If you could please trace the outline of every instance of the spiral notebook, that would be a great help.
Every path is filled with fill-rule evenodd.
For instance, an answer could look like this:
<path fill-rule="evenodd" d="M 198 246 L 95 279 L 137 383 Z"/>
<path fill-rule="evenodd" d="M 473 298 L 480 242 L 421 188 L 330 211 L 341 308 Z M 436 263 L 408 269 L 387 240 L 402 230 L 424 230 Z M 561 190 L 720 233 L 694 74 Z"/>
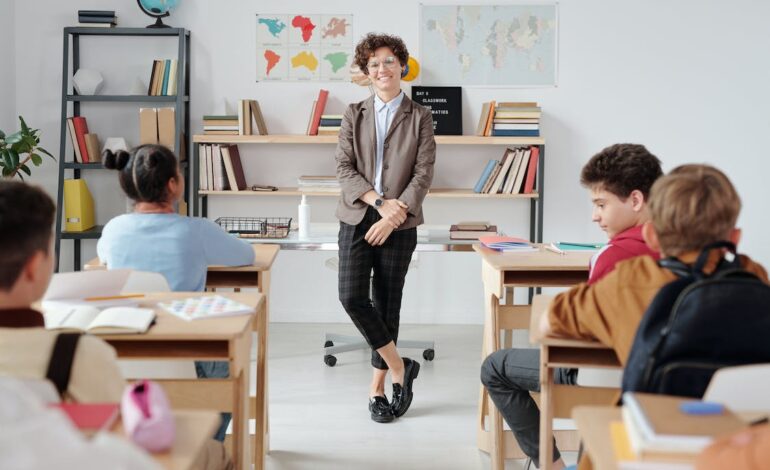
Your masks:
<path fill-rule="evenodd" d="M 254 308 L 248 305 L 240 303 L 225 297 L 216 295 L 218 296 L 211 296 L 193 297 L 177 300 L 167 303 L 160 303 L 161 307 L 168 312 L 185 320 L 189 321 L 202 319 L 244 315 L 250 314 L 255 312 Z"/>

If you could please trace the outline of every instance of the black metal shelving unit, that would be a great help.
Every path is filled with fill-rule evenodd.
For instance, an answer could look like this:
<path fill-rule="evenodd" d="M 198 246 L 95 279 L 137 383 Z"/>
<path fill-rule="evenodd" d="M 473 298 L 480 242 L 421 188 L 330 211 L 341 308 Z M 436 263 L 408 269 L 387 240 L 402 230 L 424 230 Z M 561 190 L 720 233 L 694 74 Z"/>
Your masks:
<path fill-rule="evenodd" d="M 87 239 L 98 239 L 101 235 L 103 224 L 82 232 L 71 232 L 63 231 L 64 218 L 63 197 L 63 182 L 66 170 L 73 171 L 73 179 L 80 179 L 82 170 L 103 170 L 101 163 L 79 163 L 65 160 L 66 150 L 68 144 L 67 129 L 67 117 L 81 115 L 81 103 L 129 103 L 152 104 L 173 104 L 175 111 L 175 148 L 180 156 L 183 149 L 190 149 L 189 103 L 190 49 L 190 31 L 183 28 L 161 28 L 155 29 L 137 28 L 66 27 L 63 31 L 63 61 L 59 165 L 55 249 L 56 271 L 59 267 L 61 240 L 72 240 L 74 244 L 74 270 L 81 270 L 81 241 Z M 178 39 L 178 53 L 177 96 L 116 95 L 79 95 L 69 87 L 70 77 L 80 68 L 80 38 L 89 36 L 162 37 L 173 37 Z M 189 166 L 185 160 L 182 165 L 185 179 L 189 182 L 190 175 Z M 71 103 L 72 111 L 68 112 Z"/>

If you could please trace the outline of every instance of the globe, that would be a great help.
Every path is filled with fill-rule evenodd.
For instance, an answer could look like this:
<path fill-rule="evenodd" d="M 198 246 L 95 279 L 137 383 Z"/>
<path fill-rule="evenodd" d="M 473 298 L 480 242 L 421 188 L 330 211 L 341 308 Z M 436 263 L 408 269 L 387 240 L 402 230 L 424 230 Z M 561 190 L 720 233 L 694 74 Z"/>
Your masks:
<path fill-rule="evenodd" d="M 150 17 L 156 18 L 156 22 L 153 24 L 146 27 L 153 28 L 170 27 L 162 22 L 161 18 L 169 16 L 169 12 L 178 5 L 179 0 L 137 0 L 139 6 L 142 11 Z"/>

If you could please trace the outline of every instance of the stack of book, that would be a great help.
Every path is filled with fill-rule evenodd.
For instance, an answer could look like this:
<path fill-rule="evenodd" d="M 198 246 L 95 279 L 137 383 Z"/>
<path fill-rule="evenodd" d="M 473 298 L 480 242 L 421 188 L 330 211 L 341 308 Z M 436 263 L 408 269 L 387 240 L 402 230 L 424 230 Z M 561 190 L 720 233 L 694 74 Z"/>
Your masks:
<path fill-rule="evenodd" d="M 539 162 L 539 147 L 532 146 L 530 147 L 508 148 L 500 161 L 490 160 L 485 167 L 473 189 L 474 193 L 485 194 L 530 194 L 535 192 L 538 166 Z"/>
<path fill-rule="evenodd" d="M 199 162 L 200 166 L 199 177 L 199 189 L 203 190 L 226 191 L 224 190 L 238 191 L 248 189 L 237 145 L 201 144 L 199 148 Z"/>
<path fill-rule="evenodd" d="M 74 161 L 78 163 L 94 163 L 100 161 L 100 145 L 97 134 L 89 133 L 86 117 L 78 116 L 67 118 L 67 125 L 70 137 L 74 150 Z"/>
<path fill-rule="evenodd" d="M 114 10 L 109 11 L 107 10 L 78 10 L 78 26 L 85 27 L 113 27 L 117 25 L 117 18 Z"/>
<path fill-rule="evenodd" d="M 497 251 L 508 252 L 533 252 L 539 250 L 537 246 L 524 239 L 514 237 L 491 235 L 479 237 L 479 241 L 486 247 Z"/>
<path fill-rule="evenodd" d="M 177 63 L 177 59 L 159 59 L 153 61 L 148 89 L 148 96 L 174 96 L 177 92 L 177 76 L 178 70 Z"/>
<path fill-rule="evenodd" d="M 482 136 L 536 137 L 540 135 L 539 123 L 541 115 L 541 108 L 534 102 L 492 102 L 483 103 L 481 114 L 475 135 Z"/>
<path fill-rule="evenodd" d="M 340 186 L 336 176 L 325 176 L 303 175 L 298 178 L 298 188 L 300 192 L 313 193 L 317 192 L 332 193 L 340 193 Z"/>
<path fill-rule="evenodd" d="M 203 115 L 203 124 L 204 134 L 211 135 L 239 135 L 239 126 L 238 115 Z"/>
<path fill-rule="evenodd" d="M 343 116 L 341 115 L 323 114 L 325 115 L 321 115 L 320 121 L 318 129 L 318 135 L 339 135 L 340 130 Z"/>
<path fill-rule="evenodd" d="M 478 240 L 480 237 L 492 235 L 497 235 L 497 225 L 491 225 L 487 222 L 457 222 L 459 223 L 450 226 L 450 240 Z"/>
<path fill-rule="evenodd" d="M 707 403 L 687 398 L 631 392 L 625 392 L 623 396 L 622 421 L 610 423 L 610 433 L 613 447 L 621 468 L 661 468 L 663 463 L 667 464 L 666 468 L 688 468 L 688 464 L 692 464 L 699 453 L 715 439 L 735 432 L 747 426 L 734 414 L 717 403 Z"/>
<path fill-rule="evenodd" d="M 313 103 L 306 133 L 308 135 L 319 135 L 319 129 L 324 111 L 328 98 L 328 90 L 322 89 L 319 92 L 318 98 Z M 341 123 L 341 116 L 340 121 Z"/>

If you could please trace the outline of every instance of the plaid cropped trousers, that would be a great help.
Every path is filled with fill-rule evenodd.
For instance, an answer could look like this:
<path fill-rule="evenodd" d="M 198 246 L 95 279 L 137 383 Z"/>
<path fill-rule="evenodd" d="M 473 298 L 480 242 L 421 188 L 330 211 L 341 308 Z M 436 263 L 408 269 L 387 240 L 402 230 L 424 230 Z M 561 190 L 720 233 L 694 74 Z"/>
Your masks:
<path fill-rule="evenodd" d="M 383 245 L 371 246 L 364 238 L 371 226 L 381 219 L 378 212 L 370 207 L 359 224 L 353 226 L 340 221 L 339 240 L 339 278 L 338 288 L 340 301 L 353 322 L 372 349 L 371 363 L 374 368 L 385 370 L 389 368 L 376 350 L 386 345 L 391 341 L 397 342 L 403 288 L 409 264 L 417 243 L 417 229 L 413 228 L 392 232 Z"/>

